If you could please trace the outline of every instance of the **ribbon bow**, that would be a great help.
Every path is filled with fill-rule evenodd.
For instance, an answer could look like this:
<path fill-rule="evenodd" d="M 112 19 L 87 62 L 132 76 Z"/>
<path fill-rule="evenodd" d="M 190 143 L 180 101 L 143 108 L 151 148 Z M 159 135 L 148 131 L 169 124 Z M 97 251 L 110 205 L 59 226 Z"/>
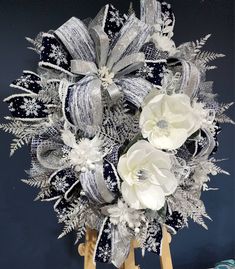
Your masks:
<path fill-rule="evenodd" d="M 74 84 L 69 86 L 64 90 L 63 95 L 64 113 L 69 123 L 76 126 L 85 131 L 92 132 L 92 127 L 95 130 L 97 126 L 101 124 L 103 111 L 102 102 L 102 90 L 106 90 L 114 103 L 123 95 L 125 99 L 129 101 L 136 106 L 139 107 L 143 99 L 152 87 L 150 83 L 144 79 L 137 76 L 126 76 L 144 65 L 145 59 L 144 53 L 140 52 L 141 48 L 149 35 L 150 27 L 136 18 L 134 15 L 131 15 L 123 26 L 119 32 L 117 37 L 110 44 L 110 39 L 104 30 L 101 25 L 95 25 L 89 31 L 83 23 L 78 19 L 73 17 L 58 29 L 55 31 L 55 35 L 60 39 L 73 59 L 71 62 L 71 73 L 84 77 Z"/>

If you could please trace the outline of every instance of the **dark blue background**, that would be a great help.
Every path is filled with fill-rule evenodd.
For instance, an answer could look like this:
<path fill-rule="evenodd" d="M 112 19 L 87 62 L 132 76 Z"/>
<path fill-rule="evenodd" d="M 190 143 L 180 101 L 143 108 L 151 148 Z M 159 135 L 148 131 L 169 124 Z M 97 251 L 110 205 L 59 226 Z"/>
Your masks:
<path fill-rule="evenodd" d="M 33 202 L 36 191 L 21 183 L 20 179 L 25 177 L 24 170 L 29 167 L 29 153 L 27 148 L 21 149 L 9 160 L 9 147 L 11 136 L 1 133 L 0 145 L 1 149 L 0 210 L 0 269 L 74 269 L 83 268 L 83 260 L 77 253 L 76 248 L 73 244 L 74 237 L 71 235 L 61 240 L 56 239 L 61 230 L 53 213 L 51 204 L 47 203 Z M 230 158 L 225 162 L 221 163 L 222 167 L 231 173 L 230 177 L 220 175 L 212 179 L 210 186 L 220 188 L 220 191 L 204 193 L 203 197 L 209 214 L 214 221 L 209 223 L 209 232 L 191 222 L 189 229 L 185 229 L 175 236 L 171 245 L 174 264 L 174 269 L 204 269 L 212 267 L 214 263 L 220 260 L 235 257 L 235 247 L 235 202 L 234 159 L 235 155 L 234 142 L 235 130 L 233 126 L 223 125 L 223 133 L 219 135 L 220 147 L 216 158 Z M 83 18 L 94 16 L 101 6 L 107 3 L 103 0 L 0 0 L 0 100 L 12 93 L 8 86 L 11 81 L 19 76 L 23 69 L 36 71 L 37 55 L 26 49 L 27 43 L 23 36 L 33 37 L 41 30 L 55 29 L 72 16 Z M 224 53 L 228 57 L 217 61 L 218 69 L 210 72 L 208 77 L 215 81 L 215 91 L 219 93 L 221 101 L 226 102 L 234 100 L 234 50 L 234 29 L 233 25 L 234 7 L 234 0 L 171 0 L 176 17 L 175 40 L 177 44 L 186 41 L 195 40 L 209 33 L 213 34 L 207 45 L 206 49 Z M 143 260 L 138 250 L 137 261 L 143 269 L 159 268 L 159 258 L 152 254 L 147 254 Z M 111 0 L 113 4 L 121 10 L 127 9 L 129 4 L 126 0 Z M 1 104 L 1 121 L 8 112 L 5 104 Z M 108 265 L 99 265 L 98 268 L 113 268 Z M 134 5 L 138 7 L 138 1 L 134 0 Z M 235 109 L 230 109 L 230 116 Z"/>

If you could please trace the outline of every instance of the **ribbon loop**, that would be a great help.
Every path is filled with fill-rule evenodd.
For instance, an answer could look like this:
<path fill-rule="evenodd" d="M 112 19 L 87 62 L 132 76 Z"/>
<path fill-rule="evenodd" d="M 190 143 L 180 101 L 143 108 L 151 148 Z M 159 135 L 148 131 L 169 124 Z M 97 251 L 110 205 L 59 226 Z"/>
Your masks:
<path fill-rule="evenodd" d="M 103 66 L 105 66 L 107 59 L 109 51 L 109 40 L 108 36 L 104 31 L 101 26 L 97 25 L 90 29 L 90 33 L 93 40 L 95 44 L 96 52 L 96 61 L 99 68 L 100 68 Z"/>
<path fill-rule="evenodd" d="M 116 64 L 114 66 L 112 69 L 112 72 L 118 76 L 123 76 L 139 69 L 144 65 L 145 59 L 144 53 L 136 53 L 126 56 L 123 58 Z"/>
<path fill-rule="evenodd" d="M 113 67 L 122 57 L 138 52 L 139 52 L 144 43 L 145 42 L 150 30 L 149 26 L 143 23 L 136 18 L 134 14 L 128 18 L 128 19 L 120 31 L 118 36 L 115 41 L 112 45 L 112 49 L 110 53 L 109 58 L 107 62 L 107 66 L 111 71 Z"/>
<path fill-rule="evenodd" d="M 91 75 L 97 73 L 97 68 L 94 62 L 90 62 L 82 60 L 71 60 L 71 72 L 80 75 Z"/>
<path fill-rule="evenodd" d="M 55 35 L 57 36 L 67 49 L 74 60 L 75 59 L 79 59 L 87 61 L 92 61 L 95 59 L 94 46 L 93 40 L 92 40 L 90 36 L 87 28 L 82 21 L 74 17 L 70 19 L 59 28 L 55 31 Z"/>

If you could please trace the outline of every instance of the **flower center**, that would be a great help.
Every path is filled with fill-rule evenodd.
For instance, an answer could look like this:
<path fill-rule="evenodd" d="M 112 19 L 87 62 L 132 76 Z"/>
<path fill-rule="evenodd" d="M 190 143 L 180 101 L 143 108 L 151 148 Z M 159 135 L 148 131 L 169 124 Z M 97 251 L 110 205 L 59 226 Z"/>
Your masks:
<path fill-rule="evenodd" d="M 147 170 L 143 169 L 139 169 L 141 170 L 138 170 L 135 174 L 137 181 L 143 181 L 147 179 L 148 178 L 148 174 Z"/>
<path fill-rule="evenodd" d="M 114 73 L 110 72 L 110 70 L 105 66 L 101 67 L 98 71 L 98 75 L 102 83 L 102 86 L 105 88 L 107 88 L 109 85 L 113 83 Z"/>
<path fill-rule="evenodd" d="M 168 127 L 168 122 L 165 120 L 161 120 L 156 123 L 156 124 L 158 128 L 163 129 L 167 129 Z"/>

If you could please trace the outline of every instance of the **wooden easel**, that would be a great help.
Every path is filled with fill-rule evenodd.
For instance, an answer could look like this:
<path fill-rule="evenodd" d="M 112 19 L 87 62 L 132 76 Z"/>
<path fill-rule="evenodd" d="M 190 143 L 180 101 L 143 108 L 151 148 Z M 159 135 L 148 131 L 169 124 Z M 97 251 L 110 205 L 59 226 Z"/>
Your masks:
<path fill-rule="evenodd" d="M 81 256 L 84 256 L 84 269 L 96 269 L 96 267 L 94 263 L 93 262 L 93 255 L 96 242 L 97 238 L 97 232 L 93 230 L 87 229 L 86 236 L 86 242 L 79 245 L 78 247 L 78 251 Z M 171 242 L 171 237 L 169 233 L 167 231 L 165 227 L 163 229 L 162 257 L 161 255 L 160 260 L 161 269 L 173 269 L 173 266 L 171 256 L 169 243 Z M 134 249 L 138 248 L 138 244 L 134 240 L 131 244 L 131 247 L 130 252 L 125 262 L 120 269 L 140 269 L 140 267 L 135 265 L 135 256 Z"/>

